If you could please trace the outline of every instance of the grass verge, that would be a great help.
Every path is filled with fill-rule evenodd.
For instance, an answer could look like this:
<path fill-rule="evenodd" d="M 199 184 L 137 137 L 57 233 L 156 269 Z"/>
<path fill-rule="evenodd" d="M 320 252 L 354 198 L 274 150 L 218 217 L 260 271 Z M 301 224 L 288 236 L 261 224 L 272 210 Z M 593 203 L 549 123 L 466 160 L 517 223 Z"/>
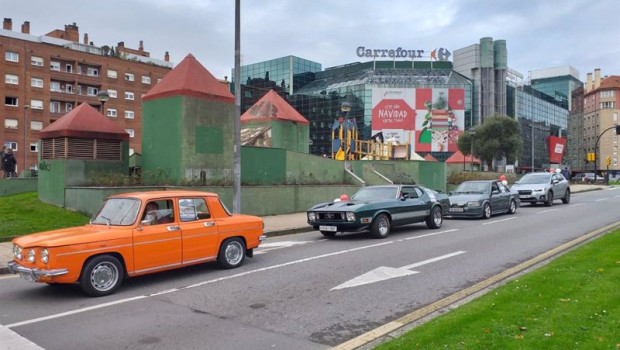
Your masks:
<path fill-rule="evenodd" d="M 412 330 L 403 336 L 374 348 L 379 350 L 396 349 L 586 349 L 620 349 L 620 293 L 618 289 L 620 272 L 620 230 L 616 230 L 556 259 L 539 269 L 513 280 L 481 297 Z"/>
<path fill-rule="evenodd" d="M 90 218 L 82 214 L 44 203 L 38 200 L 37 192 L 30 192 L 0 197 L 0 218 L 1 222 L 0 229 L 0 241 L 8 241 L 14 237 L 30 233 L 50 230 L 74 226 L 79 226 L 88 223 Z"/>

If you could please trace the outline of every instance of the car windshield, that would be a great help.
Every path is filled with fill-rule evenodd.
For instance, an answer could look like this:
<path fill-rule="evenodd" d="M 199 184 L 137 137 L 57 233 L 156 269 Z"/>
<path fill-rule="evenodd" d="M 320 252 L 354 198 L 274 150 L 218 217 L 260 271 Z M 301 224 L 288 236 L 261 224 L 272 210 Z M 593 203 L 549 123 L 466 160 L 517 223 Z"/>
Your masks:
<path fill-rule="evenodd" d="M 137 199 L 127 198 L 112 198 L 104 202 L 103 206 L 92 220 L 90 224 L 99 224 L 117 226 L 124 226 L 133 224 L 137 217 L 141 202 Z"/>
<path fill-rule="evenodd" d="M 361 189 L 357 192 L 350 198 L 353 200 L 366 200 L 389 199 L 396 199 L 398 190 L 396 187 L 366 187 Z"/>
<path fill-rule="evenodd" d="M 550 174 L 539 174 L 535 175 L 531 174 L 533 175 L 525 175 L 520 181 L 519 179 L 519 184 L 544 184 L 549 183 L 550 179 Z"/>
<path fill-rule="evenodd" d="M 490 187 L 488 182 L 463 182 L 457 187 L 453 193 L 464 194 L 481 194 L 488 193 Z"/>

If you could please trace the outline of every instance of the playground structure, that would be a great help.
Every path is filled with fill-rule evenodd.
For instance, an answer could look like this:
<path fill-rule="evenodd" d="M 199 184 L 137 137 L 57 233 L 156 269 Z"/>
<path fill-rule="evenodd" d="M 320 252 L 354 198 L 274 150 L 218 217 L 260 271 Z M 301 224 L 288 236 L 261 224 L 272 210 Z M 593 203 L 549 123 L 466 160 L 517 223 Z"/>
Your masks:
<path fill-rule="evenodd" d="M 408 143 L 401 144 L 394 140 L 385 141 L 381 132 L 373 135 L 371 140 L 359 140 L 359 135 L 356 118 L 348 119 L 341 117 L 332 123 L 332 151 L 331 158 L 338 160 L 391 160 L 396 159 L 407 160 L 411 159 L 410 147 Z"/>

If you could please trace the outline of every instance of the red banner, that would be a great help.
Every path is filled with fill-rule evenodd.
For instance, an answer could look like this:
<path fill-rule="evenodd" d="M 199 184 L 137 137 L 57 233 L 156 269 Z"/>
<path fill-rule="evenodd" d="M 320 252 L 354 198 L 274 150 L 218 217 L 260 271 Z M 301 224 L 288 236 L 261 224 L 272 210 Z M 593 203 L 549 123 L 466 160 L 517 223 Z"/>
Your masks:
<path fill-rule="evenodd" d="M 373 108 L 372 115 L 372 122 L 373 130 L 390 129 L 397 129 L 410 130 L 415 127 L 414 120 L 415 122 L 415 113 L 411 107 L 403 100 L 399 99 L 383 99 Z"/>
<path fill-rule="evenodd" d="M 562 164 L 562 159 L 566 149 L 566 139 L 554 136 L 548 136 L 549 151 L 550 163 L 555 164 Z"/>

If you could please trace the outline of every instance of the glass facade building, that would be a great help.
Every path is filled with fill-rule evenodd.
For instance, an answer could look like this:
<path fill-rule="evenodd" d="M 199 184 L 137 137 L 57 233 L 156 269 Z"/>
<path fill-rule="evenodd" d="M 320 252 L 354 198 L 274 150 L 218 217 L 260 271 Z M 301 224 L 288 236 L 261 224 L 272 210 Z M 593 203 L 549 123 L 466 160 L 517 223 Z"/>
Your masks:
<path fill-rule="evenodd" d="M 579 72 L 575 69 L 569 66 L 538 70 L 531 71 L 531 86 L 535 89 L 554 98 L 558 102 L 566 109 L 571 110 L 571 92 L 577 88 L 583 87 L 583 83 L 579 79 Z"/>

